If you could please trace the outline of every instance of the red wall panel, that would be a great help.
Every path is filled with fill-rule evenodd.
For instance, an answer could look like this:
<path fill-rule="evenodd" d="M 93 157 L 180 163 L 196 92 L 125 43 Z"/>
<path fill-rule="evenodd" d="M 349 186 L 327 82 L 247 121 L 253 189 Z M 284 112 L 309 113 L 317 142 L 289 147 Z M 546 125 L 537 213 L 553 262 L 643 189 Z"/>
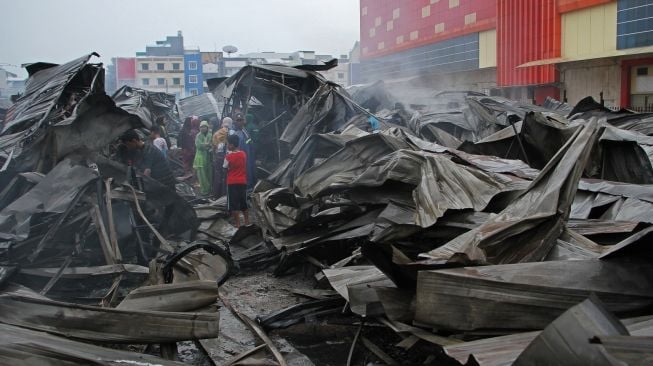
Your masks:
<path fill-rule="evenodd" d="M 552 86 L 543 86 L 541 87 L 536 87 L 534 91 L 534 97 L 536 105 L 543 105 L 547 97 L 549 97 L 560 100 L 560 89 L 556 87 Z"/>
<path fill-rule="evenodd" d="M 496 28 L 497 12 L 497 0 L 459 0 L 459 5 L 449 9 L 449 0 L 441 0 L 432 4 L 429 0 L 361 0 L 360 34 L 362 54 L 362 58 L 366 59 L 386 55 L 413 48 L 480 31 Z M 476 12 L 476 22 L 465 26 L 465 16 Z M 435 24 L 444 23 L 444 32 L 436 33 Z M 430 6 L 430 15 L 422 18 L 422 8 Z M 417 39 L 411 40 L 410 35 L 414 30 L 419 32 Z M 397 19 L 393 19 L 393 13 L 394 9 L 399 9 L 400 15 Z M 396 41 L 399 36 L 404 36 L 404 42 L 398 45 Z M 387 26 L 388 21 L 393 21 L 393 28 L 388 31 Z M 386 46 L 382 49 L 377 49 L 381 41 Z M 376 33 L 371 36 L 369 32 L 373 27 Z M 382 22 L 377 26 L 375 22 L 378 17 Z M 363 12 L 366 7 L 367 13 Z"/>
<path fill-rule="evenodd" d="M 564 13 L 581 9 L 608 3 L 615 1 L 616 0 L 558 0 L 558 13 Z"/>
<path fill-rule="evenodd" d="M 557 9 L 555 0 L 498 0 L 497 22 L 497 86 L 519 86 L 555 83 L 559 79 L 554 65 L 550 65 L 521 68 L 516 66 L 532 61 L 560 57 L 561 51 L 561 17 Z"/>
<path fill-rule="evenodd" d="M 135 80 L 136 76 L 136 58 L 118 58 L 116 68 L 116 76 L 118 80 Z"/>

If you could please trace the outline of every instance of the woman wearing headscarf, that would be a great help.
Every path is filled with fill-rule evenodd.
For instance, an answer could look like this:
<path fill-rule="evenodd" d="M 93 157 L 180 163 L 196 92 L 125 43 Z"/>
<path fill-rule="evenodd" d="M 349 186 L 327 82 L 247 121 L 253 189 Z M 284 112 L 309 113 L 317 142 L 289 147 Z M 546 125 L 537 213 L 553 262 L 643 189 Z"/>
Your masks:
<path fill-rule="evenodd" d="M 195 147 L 195 139 L 199 131 L 199 119 L 197 116 L 187 117 L 184 123 L 180 135 L 180 146 L 182 150 L 182 160 L 184 167 L 185 176 L 189 176 L 192 175 L 192 167 L 195 155 L 196 148 Z"/>
<path fill-rule="evenodd" d="M 223 166 L 224 158 L 226 154 L 227 146 L 227 137 L 232 124 L 232 119 L 228 117 L 225 117 L 222 122 L 221 128 L 214 133 L 212 138 L 213 154 L 213 172 L 212 193 L 215 198 L 220 198 L 226 194 L 226 177 L 224 173 Z"/>
<path fill-rule="evenodd" d="M 205 196 L 211 194 L 211 189 L 212 169 L 210 155 L 212 135 L 209 132 L 209 125 L 207 121 L 202 121 L 200 125 L 200 130 L 196 137 L 195 142 L 196 153 L 194 159 L 193 168 L 195 168 L 197 174 L 197 178 L 200 186 L 200 194 Z"/>

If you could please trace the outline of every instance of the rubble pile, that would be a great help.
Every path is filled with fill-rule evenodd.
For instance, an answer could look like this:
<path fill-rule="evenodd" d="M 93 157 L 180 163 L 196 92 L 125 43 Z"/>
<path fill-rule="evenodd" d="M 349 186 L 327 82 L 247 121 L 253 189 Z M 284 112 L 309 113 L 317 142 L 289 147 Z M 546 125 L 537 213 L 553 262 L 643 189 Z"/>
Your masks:
<path fill-rule="evenodd" d="M 217 338 L 219 318 L 216 312 L 217 283 L 225 280 L 231 264 L 225 250 L 215 242 L 195 241 L 199 223 L 193 207 L 169 188 L 111 159 L 112 145 L 121 134 L 132 128 L 148 128 L 157 118 L 157 112 L 175 105 L 165 97 L 151 106 L 140 104 L 153 96 L 125 87 L 115 97 L 119 104 L 136 106 L 128 112 L 104 93 L 104 70 L 100 64 L 90 64 L 91 54 L 62 65 L 39 63 L 28 67 L 29 77 L 25 93 L 9 108 L 0 139 L 3 189 L 0 198 L 0 318 L 4 332 L 0 340 L 0 364 L 18 364 L 27 359 L 39 364 L 114 364 L 118 362 L 176 365 L 176 341 Z M 159 343 L 162 357 L 124 349 L 99 347 L 123 343 L 142 351 Z"/>
<path fill-rule="evenodd" d="M 175 96 L 171 94 L 160 92 L 154 92 L 138 88 L 127 86 L 123 86 L 112 95 L 112 98 L 118 107 L 130 113 L 138 116 L 142 122 L 145 128 L 149 129 L 159 123 L 167 130 L 174 132 L 178 131 L 180 124 Z"/>
<path fill-rule="evenodd" d="M 333 331 L 336 321 L 354 330 L 346 364 L 360 364 L 362 347 L 370 359 L 389 364 L 505 365 L 556 364 L 646 364 L 651 358 L 653 279 L 649 242 L 653 234 L 653 115 L 608 110 L 589 97 L 574 106 L 548 99 L 543 107 L 473 92 L 442 92 L 418 96 L 395 92 L 383 82 L 346 90 L 325 80 L 319 72 L 336 64 L 290 67 L 275 65 L 248 66 L 214 87 L 211 93 L 175 101 L 173 96 L 124 86 L 111 98 L 104 93 L 103 68 L 88 55 L 62 65 L 39 63 L 30 65 L 26 93 L 7 109 L 0 141 L 0 307 L 0 363 L 12 364 L 30 357 L 41 364 L 80 363 L 176 364 L 176 342 L 189 340 L 215 362 L 212 340 L 220 337 L 218 303 L 234 315 L 225 323 L 241 322 L 260 340 L 247 351 L 230 352 L 225 364 L 296 364 L 283 359 L 294 352 L 278 345 L 277 332 L 309 322 L 316 333 Z M 182 116 L 223 117 L 248 114 L 259 181 L 249 197 L 256 224 L 235 229 L 229 219 L 226 196 L 215 200 L 196 196 L 189 184 L 179 183 L 177 192 L 113 160 L 116 139 L 130 128 L 146 131 L 159 124 L 173 140 Z M 310 299 L 279 310 L 271 307 L 255 319 L 218 291 L 218 285 L 263 272 L 271 266 L 276 276 L 314 276 L 314 288 L 294 288 L 294 296 Z M 392 341 L 371 335 L 368 331 L 392 333 Z"/>
<path fill-rule="evenodd" d="M 643 327 L 639 335 L 651 336 L 650 319 L 653 296 L 653 274 L 650 270 L 651 251 L 646 246 L 651 234 L 653 191 L 650 141 L 652 115 L 608 110 L 589 97 L 573 107 L 550 99 L 541 107 L 470 92 L 447 92 L 434 95 L 432 104 L 419 106 L 410 118 L 385 118 L 380 134 L 362 130 L 351 119 L 334 132 L 313 134 L 291 152 L 290 158 L 257 185 L 251 198 L 269 254 L 280 258 L 274 272 L 281 276 L 307 264 L 316 268 L 318 285 L 328 282 L 362 320 L 385 324 L 406 340 L 397 346 L 408 351 L 419 342 L 436 344 L 454 364 L 559 364 L 558 350 L 575 349 L 575 342 L 582 343 L 583 353 L 567 359 L 590 364 L 619 364 L 620 360 L 650 357 L 651 349 L 645 338 L 634 337 L 616 320 L 617 333 L 600 329 L 583 330 L 592 336 L 555 341 L 538 340 L 559 323 L 572 335 L 587 326 L 564 320 L 578 307 L 596 306 L 602 316 Z M 274 330 L 341 306 L 330 297 L 331 303 L 308 303 L 303 307 L 260 317 L 261 322 Z M 355 90 L 359 102 L 376 110 L 377 115 L 406 113 L 401 102 L 388 102 L 388 93 L 361 90 Z M 387 364 L 402 364 L 401 360 L 388 359 L 366 346 L 370 351 Z M 598 341 L 610 335 L 620 335 L 619 344 Z M 583 319 L 602 320 L 594 311 Z M 523 332 L 544 330 L 541 335 Z M 383 88 L 382 83 L 367 88 Z"/>

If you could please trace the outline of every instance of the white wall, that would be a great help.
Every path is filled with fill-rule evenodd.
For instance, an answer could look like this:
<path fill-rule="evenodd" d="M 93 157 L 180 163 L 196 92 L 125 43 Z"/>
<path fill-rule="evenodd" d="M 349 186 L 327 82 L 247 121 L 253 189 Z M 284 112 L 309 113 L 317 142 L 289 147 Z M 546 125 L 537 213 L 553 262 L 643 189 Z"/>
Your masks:
<path fill-rule="evenodd" d="M 566 89 L 568 103 L 574 105 L 582 99 L 588 96 L 592 96 L 595 100 L 599 101 L 601 90 L 607 107 L 619 106 L 620 102 L 621 82 L 621 68 L 617 59 L 608 59 L 592 60 L 563 64 L 559 65 L 560 75 L 560 81 L 564 84 L 560 94 L 562 99 Z"/>

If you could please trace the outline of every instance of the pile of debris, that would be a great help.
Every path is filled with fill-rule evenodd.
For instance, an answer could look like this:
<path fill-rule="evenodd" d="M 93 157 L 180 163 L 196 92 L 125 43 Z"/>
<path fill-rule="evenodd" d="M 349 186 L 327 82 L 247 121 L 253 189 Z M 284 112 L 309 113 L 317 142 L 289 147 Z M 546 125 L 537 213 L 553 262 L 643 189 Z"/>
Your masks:
<path fill-rule="evenodd" d="M 351 314 L 349 324 L 357 326 L 346 364 L 355 364 L 359 340 L 375 360 L 388 364 L 515 365 L 536 364 L 611 364 L 651 363 L 653 275 L 649 242 L 653 234 L 653 115 L 609 110 L 589 98 L 573 107 L 550 99 L 540 107 L 472 92 L 442 92 L 410 100 L 394 96 L 383 82 L 346 91 L 318 74 L 335 63 L 292 68 L 278 65 L 250 65 L 215 87 L 212 93 L 175 102 L 174 96 L 124 86 L 111 98 L 104 93 L 103 68 L 88 55 L 63 65 L 31 64 L 26 92 L 8 109 L 0 138 L 0 269 L 0 363 L 13 364 L 29 359 L 42 363 L 138 363 L 175 364 L 176 342 L 189 340 L 211 357 L 211 339 L 218 338 L 219 302 L 262 340 L 276 361 L 257 359 L 259 363 L 286 365 L 283 354 L 266 333 L 310 322 L 318 329 L 332 329 L 328 321 Z M 181 116 L 225 117 L 237 112 L 250 116 L 259 181 L 250 197 L 256 225 L 236 229 L 229 223 L 225 197 L 215 201 L 194 197 L 192 189 L 183 196 L 111 159 L 117 137 L 129 129 L 147 130 L 158 124 L 173 138 Z M 254 320 L 217 291 L 219 284 L 244 278 L 271 266 L 277 276 L 301 273 L 314 275 L 316 288 L 294 289 L 294 293 L 312 299 L 284 309 L 271 309 Z M 226 363 L 237 364 L 265 347 L 249 345 L 254 347 Z M 368 328 L 390 331 L 393 341 L 371 337 Z"/>
<path fill-rule="evenodd" d="M 149 107 L 142 104 L 153 99 L 151 93 L 124 88 L 114 97 L 120 105 L 134 107 L 128 113 L 104 93 L 104 70 L 101 64 L 90 63 L 91 54 L 62 65 L 39 63 L 28 66 L 29 77 L 25 93 L 10 108 L 0 136 L 2 167 L 0 174 L 4 189 L 0 193 L 0 322 L 3 329 L 0 339 L 0 364 L 18 364 L 24 362 L 43 364 L 113 364 L 119 362 L 176 365 L 176 341 L 217 338 L 219 317 L 215 309 L 219 282 L 224 281 L 232 267 L 228 254 L 219 242 L 196 241 L 198 220 L 193 207 L 169 188 L 111 159 L 111 146 L 120 135 L 130 129 L 151 127 L 157 116 L 156 111 L 174 106 L 174 100 L 163 98 Z M 153 344 L 160 344 L 161 358 L 153 355 Z M 101 345 L 131 344 L 131 348 L 101 347 Z"/>
<path fill-rule="evenodd" d="M 180 125 L 179 115 L 175 95 L 161 92 L 154 92 L 138 88 L 127 86 L 123 86 L 113 94 L 112 98 L 118 107 L 126 111 L 139 117 L 145 128 L 149 129 L 158 124 L 166 130 L 172 132 L 178 132 Z"/>
<path fill-rule="evenodd" d="M 634 360 L 650 360 L 652 335 L 653 273 L 650 268 L 651 250 L 646 246 L 653 232 L 652 115 L 609 110 L 588 97 L 573 108 L 550 99 L 542 107 L 471 93 L 436 94 L 433 103 L 414 113 L 410 120 L 385 118 L 382 133 L 370 133 L 357 127 L 354 119 L 340 118 L 333 132 L 311 134 L 292 149 L 288 159 L 256 186 L 251 201 L 261 229 L 261 252 L 278 259 L 275 274 L 282 275 L 307 264 L 316 267 L 318 285 L 327 282 L 347 301 L 349 309 L 367 322 L 383 323 L 405 339 L 396 346 L 408 351 L 419 342 L 435 343 L 454 364 L 619 364 Z M 260 317 L 260 323 L 270 329 L 286 327 L 343 305 L 331 298 Z M 386 364 L 401 364 L 376 345 L 365 346 Z M 389 102 L 369 103 L 369 99 L 385 93 L 359 93 L 364 99 L 361 104 L 393 107 Z M 399 108 L 385 111 L 400 115 L 403 103 L 393 103 Z M 434 361 L 434 356 L 426 354 L 420 362 Z"/>

